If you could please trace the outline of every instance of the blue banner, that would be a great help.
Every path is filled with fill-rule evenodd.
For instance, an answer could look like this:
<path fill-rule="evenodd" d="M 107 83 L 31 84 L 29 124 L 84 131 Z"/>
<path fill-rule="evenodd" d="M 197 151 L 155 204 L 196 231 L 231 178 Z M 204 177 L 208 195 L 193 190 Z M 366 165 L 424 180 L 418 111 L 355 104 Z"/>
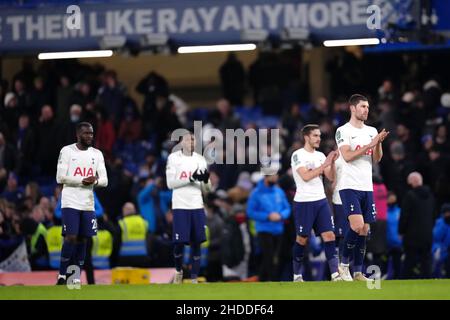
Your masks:
<path fill-rule="evenodd" d="M 308 30 L 312 38 L 318 40 L 369 37 L 378 34 L 367 27 L 367 22 L 371 15 L 367 10 L 370 5 L 379 3 L 383 15 L 390 14 L 399 1 L 343 0 L 318 0 L 314 1 L 300 0 L 288 1 L 266 0 L 206 0 L 162 1 L 153 1 L 135 1 L 128 3 L 108 3 L 100 4 L 78 3 L 80 10 L 80 25 L 74 28 L 66 23 L 74 20 L 73 14 L 66 13 L 67 5 L 38 6 L 34 8 L 13 8 L 3 7 L 0 13 L 0 53 L 98 49 L 101 38 L 107 35 L 125 35 L 128 41 L 138 43 L 143 35 L 155 33 L 168 35 L 171 41 L 177 45 L 187 45 L 233 43 L 241 42 L 241 31 L 247 29 L 264 29 L 277 38 L 284 28 L 300 28 Z"/>

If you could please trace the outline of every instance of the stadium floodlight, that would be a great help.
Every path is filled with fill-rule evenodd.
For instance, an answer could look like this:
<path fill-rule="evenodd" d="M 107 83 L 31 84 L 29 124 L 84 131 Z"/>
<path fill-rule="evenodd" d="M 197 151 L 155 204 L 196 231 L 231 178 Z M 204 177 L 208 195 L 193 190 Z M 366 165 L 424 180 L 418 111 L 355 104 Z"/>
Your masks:
<path fill-rule="evenodd" d="M 59 52 L 53 52 L 41 53 L 38 55 L 38 59 L 41 60 L 60 59 L 83 58 L 111 57 L 113 55 L 113 51 L 111 50 L 97 50 L 93 51 L 81 51 Z"/>
<path fill-rule="evenodd" d="M 377 38 L 362 38 L 358 39 L 351 39 L 331 40 L 327 40 L 322 43 L 326 47 L 330 47 L 351 46 L 372 45 L 378 45 L 381 41 Z"/>
<path fill-rule="evenodd" d="M 234 44 L 218 45 L 196 46 L 187 46 L 179 47 L 178 49 L 178 53 L 202 53 L 217 52 L 240 51 L 245 51 L 254 50 L 256 49 L 256 45 L 252 43 L 247 43 L 249 44 Z"/>
<path fill-rule="evenodd" d="M 99 44 L 101 49 L 119 49 L 124 47 L 126 43 L 126 38 L 125 36 L 117 35 L 107 35 L 109 36 L 105 36 L 100 40 Z"/>
<path fill-rule="evenodd" d="M 286 28 L 281 31 L 281 39 L 285 41 L 308 41 L 310 36 L 310 33 L 308 29 L 300 28 Z"/>
<path fill-rule="evenodd" d="M 268 31 L 263 29 L 245 29 L 241 31 L 241 41 L 246 42 L 263 42 L 267 40 L 268 36 Z"/>
<path fill-rule="evenodd" d="M 141 45 L 141 46 L 146 47 L 160 46 L 164 46 L 168 44 L 169 37 L 167 34 L 163 33 L 150 33 L 152 34 L 147 34 L 142 37 L 140 41 Z"/>

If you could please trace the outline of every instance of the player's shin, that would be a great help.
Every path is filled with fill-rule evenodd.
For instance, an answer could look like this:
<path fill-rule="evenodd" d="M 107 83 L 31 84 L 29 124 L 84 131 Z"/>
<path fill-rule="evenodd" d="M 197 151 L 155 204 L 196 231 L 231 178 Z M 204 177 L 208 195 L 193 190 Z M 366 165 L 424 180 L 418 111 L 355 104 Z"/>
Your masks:
<path fill-rule="evenodd" d="M 82 240 L 82 241 L 77 242 L 76 249 L 74 256 L 75 256 L 75 260 L 80 269 L 80 273 L 83 268 L 85 260 L 86 252 L 87 242 Z"/>
<path fill-rule="evenodd" d="M 362 272 L 363 263 L 365 255 L 366 249 L 366 236 L 359 235 L 355 246 L 355 250 L 354 255 L 355 253 L 354 262 L 354 267 L 353 269 L 354 273 L 361 272 Z"/>
<path fill-rule="evenodd" d="M 350 258 L 353 254 L 357 240 L 358 240 L 359 234 L 351 229 L 349 229 L 346 234 L 344 239 L 344 243 L 342 253 L 342 259 L 341 263 L 348 265 L 349 263 Z"/>
<path fill-rule="evenodd" d="M 338 265 L 339 261 L 338 258 L 338 254 L 336 246 L 335 241 L 326 241 L 328 242 L 324 242 L 325 255 L 329 265 L 330 272 L 332 275 L 338 273 Z"/>
<path fill-rule="evenodd" d="M 73 241 L 64 240 L 63 245 L 61 251 L 61 255 L 59 271 L 59 275 L 62 276 L 66 276 L 68 266 L 70 265 L 74 251 L 76 250 L 76 245 Z"/>
<path fill-rule="evenodd" d="M 302 276 L 303 268 L 303 262 L 305 246 L 301 245 L 297 242 L 295 242 L 293 248 L 293 265 L 294 280 L 295 282 L 296 276 L 298 278 Z"/>
<path fill-rule="evenodd" d="M 179 243 L 176 243 L 174 246 L 174 255 L 175 267 L 177 272 L 181 272 L 182 271 L 183 253 L 184 249 L 184 245 Z"/>
<path fill-rule="evenodd" d="M 191 244 L 191 249 L 192 257 L 191 261 L 192 263 L 191 276 L 191 280 L 196 283 L 197 279 L 200 269 L 201 248 L 201 243 L 194 243 L 196 244 Z"/>

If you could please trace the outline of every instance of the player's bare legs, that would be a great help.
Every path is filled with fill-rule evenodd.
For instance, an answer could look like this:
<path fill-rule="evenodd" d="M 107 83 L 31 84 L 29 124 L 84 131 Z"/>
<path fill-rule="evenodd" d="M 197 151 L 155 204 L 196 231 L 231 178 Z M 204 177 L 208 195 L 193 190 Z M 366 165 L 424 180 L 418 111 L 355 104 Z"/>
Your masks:
<path fill-rule="evenodd" d="M 333 231 L 322 232 L 321 235 L 323 241 L 326 257 L 328 262 L 331 275 L 331 281 L 342 281 L 341 277 L 338 270 L 339 263 L 338 254 L 335 241 L 335 235 Z"/>

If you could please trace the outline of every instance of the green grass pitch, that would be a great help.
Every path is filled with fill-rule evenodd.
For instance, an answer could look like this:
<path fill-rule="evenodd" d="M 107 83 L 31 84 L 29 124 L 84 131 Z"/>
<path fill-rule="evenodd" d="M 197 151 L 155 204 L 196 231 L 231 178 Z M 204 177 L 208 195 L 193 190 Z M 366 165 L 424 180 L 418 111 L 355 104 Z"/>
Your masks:
<path fill-rule="evenodd" d="M 89 300 L 102 299 L 117 299 L 121 300 L 132 299 L 187 300 L 223 300 L 232 299 L 259 300 L 263 299 L 267 300 L 288 299 L 300 300 L 311 299 L 450 299 L 450 280 L 406 280 L 404 281 L 381 281 L 381 289 L 368 289 L 365 283 L 357 282 L 346 283 L 320 282 L 310 282 L 298 283 L 282 282 L 260 283 L 216 283 L 171 285 L 170 284 L 132 285 L 108 285 L 82 286 L 80 290 L 70 290 L 65 286 L 18 286 L 0 287 L 0 300 L 17 299 L 64 299 L 74 300 L 85 299 Z"/>

